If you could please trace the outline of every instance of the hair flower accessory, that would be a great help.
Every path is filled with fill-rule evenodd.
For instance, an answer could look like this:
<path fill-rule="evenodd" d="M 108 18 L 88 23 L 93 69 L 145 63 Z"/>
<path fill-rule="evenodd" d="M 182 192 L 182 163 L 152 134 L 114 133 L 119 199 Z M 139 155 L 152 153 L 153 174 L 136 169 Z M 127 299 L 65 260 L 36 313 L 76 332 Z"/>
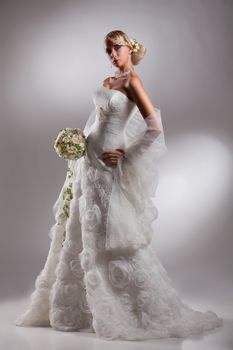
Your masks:
<path fill-rule="evenodd" d="M 130 41 L 133 47 L 133 52 L 137 52 L 141 49 L 140 48 L 138 41 L 134 38 L 132 39 L 130 39 Z"/>

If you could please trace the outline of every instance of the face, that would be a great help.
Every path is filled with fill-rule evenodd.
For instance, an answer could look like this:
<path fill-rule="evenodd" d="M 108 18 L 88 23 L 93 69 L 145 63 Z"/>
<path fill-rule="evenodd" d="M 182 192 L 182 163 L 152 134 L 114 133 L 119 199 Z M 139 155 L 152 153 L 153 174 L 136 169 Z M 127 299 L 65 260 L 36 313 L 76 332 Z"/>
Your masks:
<path fill-rule="evenodd" d="M 113 64 L 118 67 L 125 66 L 123 65 L 127 64 L 130 58 L 129 54 L 131 51 L 129 47 L 125 45 L 116 44 L 108 43 L 106 46 L 105 51 L 112 63 Z"/>

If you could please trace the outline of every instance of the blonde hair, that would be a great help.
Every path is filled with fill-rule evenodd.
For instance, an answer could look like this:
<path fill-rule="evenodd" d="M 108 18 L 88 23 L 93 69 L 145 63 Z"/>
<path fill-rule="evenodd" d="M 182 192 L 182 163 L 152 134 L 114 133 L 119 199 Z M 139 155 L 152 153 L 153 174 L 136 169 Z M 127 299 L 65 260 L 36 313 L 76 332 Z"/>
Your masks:
<path fill-rule="evenodd" d="M 104 41 L 105 45 L 110 42 L 112 44 L 126 45 L 127 46 L 131 49 L 133 50 L 134 48 L 132 42 L 130 41 L 134 39 L 130 39 L 127 34 L 120 30 L 114 30 L 110 32 L 105 36 Z M 136 51 L 132 51 L 131 56 L 131 60 L 133 65 L 135 65 L 139 64 L 139 63 L 144 56 L 147 50 L 141 43 L 137 42 L 139 47 L 139 49 L 135 52 Z"/>

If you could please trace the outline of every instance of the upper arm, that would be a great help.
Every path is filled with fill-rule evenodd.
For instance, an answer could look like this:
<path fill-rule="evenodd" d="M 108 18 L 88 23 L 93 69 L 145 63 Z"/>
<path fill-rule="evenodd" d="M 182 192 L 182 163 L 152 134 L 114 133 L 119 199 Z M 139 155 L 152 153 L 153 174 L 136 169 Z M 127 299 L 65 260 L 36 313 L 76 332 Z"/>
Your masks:
<path fill-rule="evenodd" d="M 128 86 L 128 88 L 135 102 L 143 117 L 145 118 L 149 115 L 153 113 L 154 113 L 154 107 L 152 102 L 151 101 L 149 96 L 145 90 L 141 81 L 138 76 L 135 76 L 130 79 Z"/>

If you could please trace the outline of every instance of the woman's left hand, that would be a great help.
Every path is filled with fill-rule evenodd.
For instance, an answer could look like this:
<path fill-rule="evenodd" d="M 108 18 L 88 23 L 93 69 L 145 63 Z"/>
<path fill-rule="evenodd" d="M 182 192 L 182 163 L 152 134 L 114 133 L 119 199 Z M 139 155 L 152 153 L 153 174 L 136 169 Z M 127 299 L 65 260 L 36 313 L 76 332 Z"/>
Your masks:
<path fill-rule="evenodd" d="M 104 162 L 106 165 L 111 166 L 116 166 L 118 161 L 125 153 L 126 152 L 122 149 L 115 149 L 117 150 L 107 151 L 103 152 L 100 157 Z"/>

